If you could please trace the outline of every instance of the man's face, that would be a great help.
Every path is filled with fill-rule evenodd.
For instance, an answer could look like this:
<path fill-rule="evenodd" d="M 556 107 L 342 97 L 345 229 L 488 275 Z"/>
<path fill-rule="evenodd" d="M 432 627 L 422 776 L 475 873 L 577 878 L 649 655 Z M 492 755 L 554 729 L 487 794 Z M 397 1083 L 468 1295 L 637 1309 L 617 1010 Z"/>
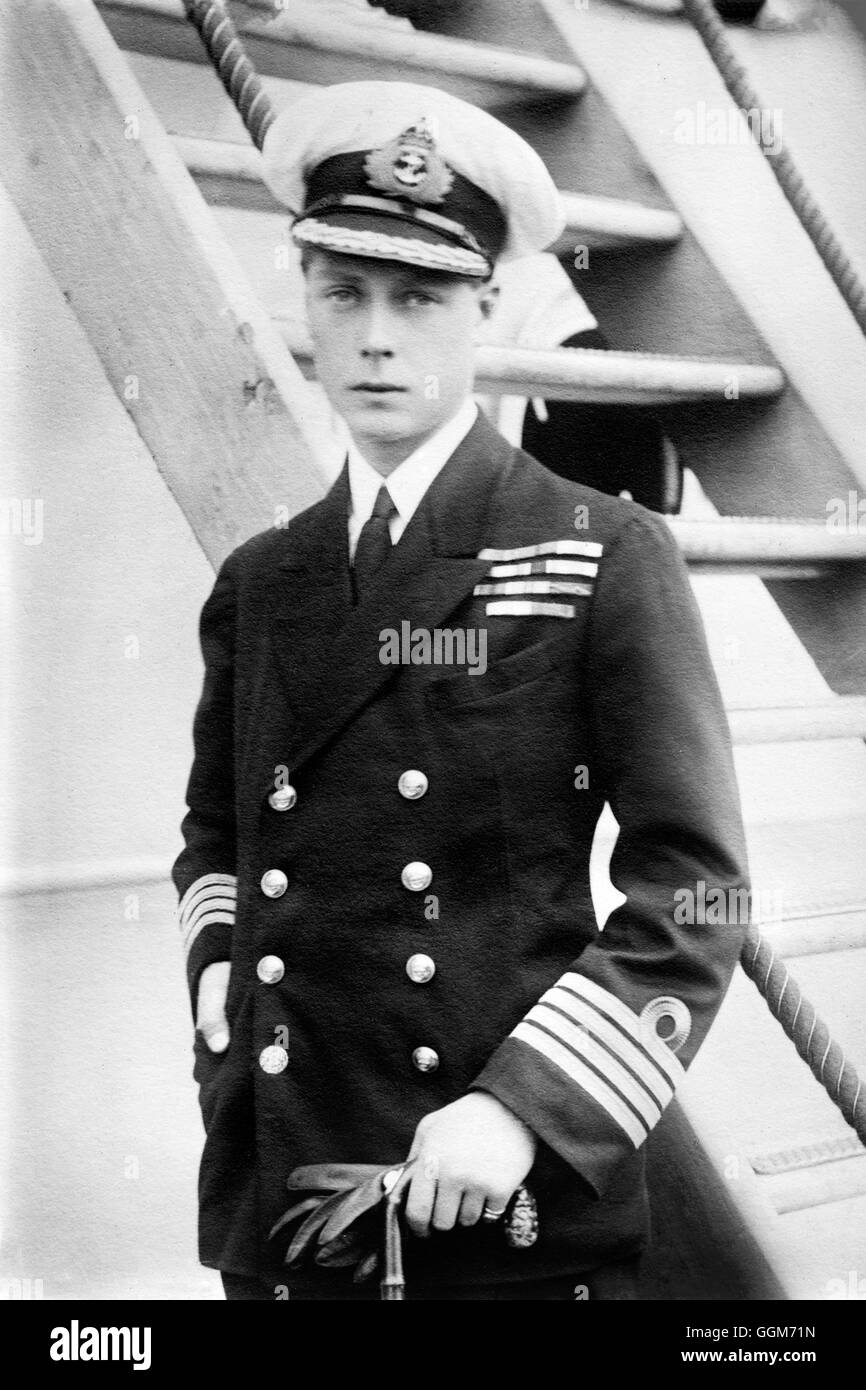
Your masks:
<path fill-rule="evenodd" d="M 333 407 L 343 416 L 359 449 L 379 471 L 390 470 L 454 415 L 473 386 L 475 333 L 492 308 L 493 291 L 462 278 L 390 262 L 317 252 L 310 253 L 305 274 L 307 307 L 318 376 Z"/>

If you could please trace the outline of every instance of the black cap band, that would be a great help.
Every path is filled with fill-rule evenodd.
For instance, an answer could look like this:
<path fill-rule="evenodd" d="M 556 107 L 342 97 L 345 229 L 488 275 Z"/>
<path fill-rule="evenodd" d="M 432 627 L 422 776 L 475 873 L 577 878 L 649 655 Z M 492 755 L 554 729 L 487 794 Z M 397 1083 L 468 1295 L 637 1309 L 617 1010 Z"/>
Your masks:
<path fill-rule="evenodd" d="M 387 215 L 437 234 L 444 240 L 484 255 L 492 264 L 501 252 L 507 236 L 507 222 L 496 201 L 475 184 L 453 171 L 451 186 L 442 200 L 434 206 L 422 205 L 418 202 L 390 197 L 372 189 L 364 165 L 371 151 L 359 150 L 330 157 L 316 167 L 307 179 L 306 202 L 301 217 L 315 217 L 329 211 L 353 214 Z"/>

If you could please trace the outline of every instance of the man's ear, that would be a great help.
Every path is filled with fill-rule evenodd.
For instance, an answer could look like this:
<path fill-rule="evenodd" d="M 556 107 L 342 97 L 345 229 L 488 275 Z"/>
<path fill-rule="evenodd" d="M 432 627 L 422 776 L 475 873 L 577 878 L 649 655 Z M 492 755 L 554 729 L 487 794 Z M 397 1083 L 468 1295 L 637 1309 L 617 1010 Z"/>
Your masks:
<path fill-rule="evenodd" d="M 498 284 L 491 280 L 488 284 L 484 285 L 481 290 L 479 296 L 479 306 L 483 320 L 489 320 L 494 312 L 500 293 L 500 288 Z"/>

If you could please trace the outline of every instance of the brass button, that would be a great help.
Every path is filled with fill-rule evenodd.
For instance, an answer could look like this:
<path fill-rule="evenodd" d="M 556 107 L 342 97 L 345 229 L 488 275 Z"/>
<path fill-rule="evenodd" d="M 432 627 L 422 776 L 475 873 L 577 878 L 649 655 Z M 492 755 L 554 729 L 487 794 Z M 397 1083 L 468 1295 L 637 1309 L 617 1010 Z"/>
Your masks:
<path fill-rule="evenodd" d="M 277 1045 L 271 1045 L 264 1048 L 259 1055 L 259 1065 L 264 1072 L 271 1075 L 276 1075 L 282 1072 L 288 1065 L 288 1053 L 285 1048 Z"/>
<path fill-rule="evenodd" d="M 437 1052 L 431 1048 L 424 1045 L 413 1050 L 412 1061 L 416 1069 L 424 1073 L 433 1072 L 439 1067 L 439 1057 Z"/>
<path fill-rule="evenodd" d="M 275 811 L 282 812 L 292 809 L 295 805 L 297 801 L 297 791 L 291 786 L 283 786 L 276 789 L 269 795 L 268 800 L 269 804 Z"/>
<path fill-rule="evenodd" d="M 405 799 L 418 799 L 424 796 L 429 786 L 428 779 L 424 773 L 415 769 L 410 769 L 402 773 L 398 780 L 398 790 Z"/>
<path fill-rule="evenodd" d="M 406 964 L 406 973 L 412 982 L 418 984 L 426 984 L 433 978 L 436 968 L 435 964 L 431 957 L 422 953 L 411 955 Z"/>
<path fill-rule="evenodd" d="M 256 968 L 258 977 L 264 984 L 274 984 L 283 979 L 285 972 L 285 964 L 277 955 L 267 955 L 259 960 Z"/>
<path fill-rule="evenodd" d="M 272 869 L 265 872 L 261 879 L 261 889 L 266 896 L 273 899 L 278 898 L 284 894 L 287 888 L 288 882 L 286 874 L 280 870 Z"/>
<path fill-rule="evenodd" d="M 431 868 L 423 862 L 413 861 L 405 866 L 401 873 L 401 880 L 404 886 L 411 891 L 416 892 L 422 891 L 430 885 L 433 876 Z"/>

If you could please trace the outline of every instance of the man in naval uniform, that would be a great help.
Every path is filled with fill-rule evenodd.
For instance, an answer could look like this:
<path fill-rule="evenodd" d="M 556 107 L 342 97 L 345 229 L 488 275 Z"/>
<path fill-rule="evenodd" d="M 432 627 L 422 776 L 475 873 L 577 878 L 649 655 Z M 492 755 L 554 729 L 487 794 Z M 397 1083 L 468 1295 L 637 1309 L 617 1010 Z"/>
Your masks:
<path fill-rule="evenodd" d="M 665 524 L 640 506 L 555 476 L 495 432 L 472 400 L 474 340 L 491 308 L 495 262 L 542 249 L 563 223 L 555 186 L 531 147 L 489 115 L 432 89 L 395 83 L 353 83 L 315 91 L 279 115 L 263 153 L 268 184 L 295 214 L 318 377 L 351 436 L 345 466 L 328 496 L 290 522 L 246 542 L 223 563 L 201 620 L 205 681 L 195 720 L 184 849 L 174 867 L 196 1029 L 196 1070 L 206 1134 L 200 1177 L 200 1259 L 222 1272 L 228 1298 L 335 1299 L 360 1297 L 345 1270 L 285 1270 L 286 1239 L 267 1235 L 290 1201 L 285 1179 L 300 1164 L 414 1162 L 404 1200 L 409 1299 L 567 1299 L 579 1284 L 597 1296 L 626 1296 L 623 1279 L 648 1239 L 643 1147 L 712 1022 L 741 948 L 739 928 L 682 921 L 675 895 L 702 882 L 727 892 L 746 883 L 744 844 L 726 722 L 687 574 Z M 610 876 L 624 898 L 599 931 L 590 890 L 590 847 L 606 801 L 620 825 Z M 537 1200 L 540 1234 L 532 1249 L 511 1249 L 500 1220 L 512 1193 L 524 1182 Z"/>

